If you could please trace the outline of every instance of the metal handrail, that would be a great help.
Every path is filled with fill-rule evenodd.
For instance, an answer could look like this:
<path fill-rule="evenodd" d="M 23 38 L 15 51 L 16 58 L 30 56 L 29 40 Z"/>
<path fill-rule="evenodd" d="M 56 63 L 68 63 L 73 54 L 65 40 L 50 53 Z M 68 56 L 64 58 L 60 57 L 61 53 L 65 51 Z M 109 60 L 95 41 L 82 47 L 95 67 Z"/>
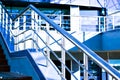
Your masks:
<path fill-rule="evenodd" d="M 63 64 L 68 71 L 70 73 L 76 78 L 74 79 L 78 79 L 76 77 L 72 72 L 73 71 L 68 70 L 70 69 L 68 68 L 67 67 L 59 58 L 55 53 L 56 52 L 53 52 L 51 48 L 47 45 L 46 44 L 42 38 L 37 34 L 39 33 L 35 33 L 37 32 L 33 29 L 31 28 L 27 30 L 20 33 L 16 35 L 12 35 L 15 37 L 17 37 L 21 35 L 30 30 L 34 32 L 34 34 L 36 34 L 38 38 L 42 40 L 42 41 L 46 46 L 41 49 L 34 39 L 32 38 L 30 38 L 23 40 L 20 41 L 14 44 L 17 45 L 21 43 L 23 43 L 29 40 L 32 40 L 37 46 L 39 50 L 42 50 L 47 47 L 47 48 L 51 49 L 50 50 L 53 54 L 58 60 L 59 61 Z M 56 42 L 53 43 L 57 43 L 64 51 L 65 49 L 65 51 L 77 64 L 85 70 L 87 71 L 90 76 L 94 76 L 85 68 L 84 67 L 84 66 L 73 57 L 70 53 L 71 52 L 68 52 L 65 48 L 61 46 L 62 45 L 57 42 L 62 39 L 56 40 L 49 34 L 45 28 L 42 29 Z M 31 20 L 34 20 L 36 24 L 37 23 L 39 26 L 39 22 L 38 24 L 37 21 L 31 18 Z M 14 29 L 16 29 L 22 26 L 23 25 L 19 26 L 16 28 Z M 52 44 L 51 42 L 50 46 Z M 72 34 L 75 32 L 71 33 Z M 24 23 L 26 23 L 25 21 Z M 59 69 L 55 69 L 57 70 Z M 60 71 L 56 71 L 58 72 Z M 54 66 L 53 65 L 53 67 L 54 67 Z M 59 73 L 59 74 L 60 74 L 61 73 Z"/>
<path fill-rule="evenodd" d="M 0 4 L 5 11 L 12 20 L 13 18 L 9 13 L 5 7 L 0 0 Z"/>
<path fill-rule="evenodd" d="M 16 43 L 13 45 L 19 45 L 17 44 L 23 43 L 29 40 L 31 40 L 35 43 L 38 48 L 38 50 L 39 50 L 43 53 L 46 58 L 54 68 L 61 77 L 61 78 L 65 80 L 63 76 L 61 75 L 62 73 L 60 71 L 50 59 L 51 58 L 49 58 L 46 56 L 44 50 L 43 52 L 43 48 L 41 49 L 36 41 L 37 40 L 32 39 L 34 38 L 29 38 L 24 40 L 23 40 Z M 31 29 L 24 31 L 19 34 L 15 35 L 13 34 L 14 37 L 17 37 L 21 35 L 30 30 L 34 32 L 41 40 L 42 38 L 37 34 L 39 33 L 36 33 L 34 29 L 31 28 Z M 54 56 L 55 54 L 55 56 L 60 62 L 59 57 L 58 58 L 56 54 L 55 53 L 55 51 L 54 53 L 50 47 L 49 48 L 52 52 Z M 42 40 L 46 46 L 47 47 L 48 47 L 44 41 L 45 40 Z M 71 74 L 73 73 L 69 70 Z M 16 29 L 20 27 L 18 25 L 18 27 Z M 67 69 L 68 69 L 66 65 L 65 65 Z M 13 33 L 12 30 L 11 32 Z M 61 63 L 62 63 L 62 62 L 61 61 Z M 76 77 L 76 79 L 77 79 L 77 78 Z"/>
<path fill-rule="evenodd" d="M 94 61 L 102 68 L 107 72 L 113 76 L 115 78 L 119 80 L 120 78 L 120 74 L 117 70 L 112 67 L 105 61 L 94 52 L 87 47 L 75 38 L 70 34 L 65 31 L 65 30 L 61 28 L 47 17 L 36 8 L 34 6 L 30 5 L 26 8 L 15 18 L 12 20 L 14 21 L 25 12 L 29 9 L 32 9 L 33 10 L 44 19 L 54 28 L 59 32 L 70 41 L 80 49 L 88 56 Z"/>
<path fill-rule="evenodd" d="M 58 60 L 59 61 L 63 64 L 70 74 L 72 74 L 76 80 L 77 80 L 76 76 L 71 72 L 73 71 L 70 71 L 70 70 L 59 58 L 56 54 L 57 53 L 53 52 L 51 48 L 47 45 L 46 44 L 46 42 L 44 42 L 44 41 L 38 34 L 38 32 L 37 34 L 35 30 L 31 28 L 31 29 L 24 31 L 19 34 L 15 35 L 12 36 L 16 37 L 19 36 L 30 30 L 34 32 L 38 37 L 38 38 L 42 40 L 42 41 L 46 46 L 48 48 L 49 48 L 52 53 Z M 78 62 L 67 50 L 65 50 L 66 49 L 62 47 L 58 42 L 58 41 L 55 40 L 46 30 L 47 29 L 43 29 L 55 42 L 66 51 L 71 58 L 73 58 L 74 61 L 80 65 L 78 66 L 80 66 L 84 69 L 85 69 L 83 65 Z M 44 52 L 43 49 L 46 47 L 43 48 L 41 49 L 38 44 L 39 43 L 35 42 L 37 41 L 32 38 L 28 38 L 28 39 L 23 40 L 16 43 L 14 44 L 17 45 L 21 43 L 23 43 L 29 40 L 32 40 L 37 46 L 39 51 L 40 50 L 41 51 L 42 50 L 42 52 Z M 52 65 L 58 73 L 59 74 L 61 74 L 61 72 L 57 69 L 59 68 L 57 68 L 52 64 Z M 45 57 L 48 59 L 48 57 L 46 57 L 45 53 L 43 53 Z M 89 75 L 93 76 L 92 75 L 92 74 L 89 73 Z M 62 75 L 60 75 L 62 77 L 63 79 Z M 50 61 L 49 59 L 48 61 Z M 51 63 L 53 62 L 49 62 Z M 87 69 L 86 71 L 88 71 Z"/>
<path fill-rule="evenodd" d="M 116 69 L 112 67 L 104 60 L 100 57 L 94 52 L 91 50 L 86 46 L 79 41 L 67 32 L 63 29 L 59 27 L 60 26 L 56 24 L 47 17 L 36 8 L 34 6 L 30 5 L 29 7 L 32 9 L 39 15 L 44 19 L 53 27 L 65 37 L 74 44 L 80 49 L 88 56 L 94 61 L 102 68 L 107 72 L 113 76 L 117 79 L 119 80 L 120 78 L 120 74 Z"/>
<path fill-rule="evenodd" d="M 61 77 L 61 78 L 65 80 L 65 78 L 61 75 L 62 73 L 60 71 L 51 60 L 50 58 L 46 56 L 46 53 L 42 50 L 44 49 L 41 49 L 36 41 L 37 40 L 32 39 L 34 38 L 30 38 L 26 40 L 25 40 L 22 42 L 21 43 L 23 43 L 29 40 L 31 40 L 35 43 L 38 48 L 39 50 L 40 48 L 40 52 L 42 52 L 45 57 L 50 63 L 54 68 Z M 19 44 L 21 42 L 15 44 L 15 45 Z"/>
<path fill-rule="evenodd" d="M 58 43 L 58 41 L 53 38 L 47 31 L 48 30 L 44 29 L 45 32 L 58 44 L 70 57 L 81 67 L 88 72 L 88 73 L 91 77 L 92 75 L 80 62 L 75 59 L 76 58 L 72 56 L 70 52 L 68 52 L 63 46 L 62 47 L 60 43 Z"/>
<path fill-rule="evenodd" d="M 23 43 L 29 40 L 32 40 L 37 45 L 38 49 L 40 49 L 40 52 L 42 52 L 45 57 L 50 63 L 57 72 L 61 76 L 61 78 L 65 80 L 65 78 L 62 76 L 62 74 L 59 69 L 55 65 L 49 57 L 46 56 L 46 53 L 43 51 L 44 50 L 39 47 L 38 43 L 36 43 L 36 41 L 33 38 L 30 38 L 23 41 L 22 42 L 19 42 L 15 44 L 16 45 L 20 43 Z M 58 58 L 58 57 L 55 57 Z M 54 53 L 55 54 L 55 53 Z M 56 55 L 57 56 L 57 55 Z M 67 66 L 66 66 L 67 67 Z M 72 72 L 71 73 L 72 73 Z"/>
<path fill-rule="evenodd" d="M 62 74 L 59 70 L 51 60 L 51 59 L 46 56 L 44 51 L 41 51 L 44 55 L 46 57 L 47 61 L 51 62 L 50 63 L 57 72 L 61 77 L 62 80 L 66 80 L 65 79 L 62 75 Z M 26 42 L 26 41 L 31 40 L 35 43 L 38 48 L 40 49 L 40 48 L 34 39 L 30 38 L 28 39 L 27 39 L 23 41 L 23 40 L 14 44 L 15 45 Z M 15 35 L 13 33 L 11 29 L 10 32 L 11 33 L 13 37 L 17 37 L 22 34 L 23 34 L 28 31 L 30 30 L 35 31 L 33 29 L 29 29 L 29 30 L 24 31 L 19 34 Z M 5 7 L 3 6 L 1 2 L 0 1 L 0 5 L 2 5 L 2 8 L 6 10 L 4 11 L 7 12 L 10 18 L 14 21 L 14 17 L 13 19 L 11 15 L 10 17 L 10 15 L 7 11 Z M 24 25 L 21 25 L 19 26 L 13 29 L 18 29 L 20 27 Z M 26 23 L 25 21 L 24 24 Z M 36 23 L 37 23 L 37 22 L 36 21 Z M 42 49 L 41 48 L 41 50 L 42 50 Z"/>
<path fill-rule="evenodd" d="M 59 59 L 59 58 L 56 54 L 46 43 L 36 32 L 35 33 L 42 41 L 47 47 L 48 49 L 49 47 L 49 49 L 57 59 L 61 62 L 70 73 L 72 75 L 73 75 L 76 80 L 77 80 L 76 76 L 71 72 L 73 71 L 70 71 L 68 67 L 60 60 L 62 59 Z"/>

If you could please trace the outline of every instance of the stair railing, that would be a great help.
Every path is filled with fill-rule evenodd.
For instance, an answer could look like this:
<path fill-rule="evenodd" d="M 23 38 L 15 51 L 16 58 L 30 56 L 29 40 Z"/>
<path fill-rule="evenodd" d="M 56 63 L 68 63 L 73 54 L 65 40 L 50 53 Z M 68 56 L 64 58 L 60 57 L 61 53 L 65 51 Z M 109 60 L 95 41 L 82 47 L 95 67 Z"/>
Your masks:
<path fill-rule="evenodd" d="M 3 36 L 5 37 L 7 44 L 7 46 L 9 46 L 10 51 L 14 51 L 14 47 L 13 44 L 14 46 L 14 41 L 13 37 L 10 32 L 11 29 L 12 31 L 13 25 L 14 25 L 12 16 L 10 15 L 4 5 L 3 6 L 1 0 L 0 3 L 0 31 L 1 31 Z"/>
<path fill-rule="evenodd" d="M 84 53 L 89 57 L 102 68 L 116 79 L 120 80 L 118 79 L 120 79 L 120 74 L 117 70 L 112 67 L 105 61 L 101 58 L 95 53 L 83 44 L 81 43 L 75 38 L 70 34 L 65 31 L 65 30 L 61 28 L 47 17 L 36 8 L 34 6 L 30 5 L 26 8 L 24 9 L 26 10 L 22 10 L 24 11 L 19 14 L 21 15 L 18 15 L 14 20 L 15 24 L 15 28 L 17 26 L 19 26 L 19 20 L 18 20 L 20 16 L 22 16 L 28 9 L 31 10 L 35 11 L 35 14 L 38 14 L 37 18 L 38 17 L 39 17 L 45 20 L 47 23 L 48 24 L 58 31 L 59 33 L 60 34 L 70 41 L 76 46 L 80 49 L 80 51 Z M 65 68 L 69 71 L 62 61 L 61 60 L 62 59 L 59 59 L 56 54 L 54 54 L 54 51 L 52 51 L 49 45 L 47 44 L 46 43 L 41 37 L 38 38 L 41 39 L 41 40 L 47 47 L 54 55 L 55 57 L 56 55 L 56 59 L 57 57 L 59 61 L 60 60 L 62 64 L 63 64 Z M 35 33 L 39 33 L 36 31 L 38 29 L 35 29 L 35 26 L 31 26 L 33 30 L 31 33 L 34 35 L 33 32 Z M 46 28 L 48 27 L 39 27 L 42 28 L 46 33 L 46 30 L 49 30 Z M 76 80 L 77 78 L 70 70 L 70 72 L 73 76 Z M 32 40 L 35 42 L 37 42 L 38 45 L 37 38 L 36 41 Z M 48 35 L 50 36 L 48 33 L 50 32 L 48 31 L 47 36 Z M 37 36 L 41 36 L 38 34 L 37 34 Z M 76 59 L 74 58 L 71 59 L 75 59 L 76 62 Z M 67 52 L 66 49 L 65 51 Z M 38 23 L 40 23 L 39 21 Z M 19 29 L 18 31 L 20 31 Z M 72 55 L 71 57 L 73 57 Z M 85 67 L 84 69 L 86 69 Z M 41 50 L 41 47 L 40 48 Z"/>
<path fill-rule="evenodd" d="M 61 28 L 47 17 L 43 14 L 36 8 L 34 6 L 30 5 L 30 6 L 22 12 L 21 12 L 19 16 L 21 16 L 21 14 L 22 14 L 26 11 L 27 11 L 28 8 L 29 8 L 35 11 L 36 15 L 37 13 L 38 15 L 39 16 L 47 22 L 46 26 L 48 24 L 54 28 L 55 29 L 61 34 L 75 45 L 84 53 L 89 57 L 95 62 L 102 68 L 105 70 L 107 71 L 105 72 L 107 72 L 115 78 L 118 79 L 120 79 L 120 74 L 117 70 L 112 67 L 105 61 L 101 58 L 95 53 L 92 51 L 87 47 L 81 43 L 71 35 Z M 44 30 L 47 30 L 47 27 L 43 27 Z M 47 42 L 45 42 L 41 39 L 44 43 L 44 44 Z M 51 52 L 52 50 L 48 47 Z M 75 78 L 75 79 L 77 78 L 73 75 Z M 16 20 L 18 17 L 15 19 Z M 59 60 L 59 57 L 58 58 Z"/>
<path fill-rule="evenodd" d="M 24 38 L 26 34 L 24 34 L 26 32 L 30 30 L 32 30 L 33 31 L 34 30 L 34 34 L 36 34 L 37 36 L 36 38 L 38 37 L 44 44 L 47 48 L 49 48 L 49 51 L 57 58 L 57 60 L 61 62 L 62 65 L 68 70 L 68 72 L 70 72 L 71 75 L 73 75 L 73 77 L 76 79 L 78 78 L 73 73 L 61 60 L 56 54 L 46 43 L 47 41 L 46 42 L 41 38 L 40 35 L 37 33 L 36 29 L 34 27 L 29 28 L 29 30 L 26 30 L 19 33 L 18 31 L 17 33 L 14 34 L 18 34 L 13 37 L 17 37 L 21 35 L 24 35 Z M 84 67 L 80 62 L 75 59 L 64 47 L 62 47 L 60 43 L 58 43 L 58 41 L 53 38 L 53 36 L 51 36 L 51 34 L 49 34 L 49 32 L 47 31 L 47 27 L 42 27 L 40 26 L 40 29 L 44 30 L 47 33 L 48 36 L 50 36 L 53 39 L 53 41 L 55 41 L 77 64 L 86 70 Z M 34 40 L 32 38 L 28 38 L 28 39 L 22 38 L 22 40 L 18 41 L 18 38 L 15 41 L 17 41 L 15 44 L 17 45 L 21 43 L 27 42 L 26 41 L 31 40 L 33 41 L 33 43 L 36 42 L 38 43 L 37 41 L 38 41 L 38 39 L 37 40 Z M 39 25 L 39 22 L 36 22 L 36 20 L 33 19 L 35 17 L 31 18 L 31 23 L 32 21 L 35 21 L 35 23 L 34 24 L 36 24 L 37 23 Z M 20 28 L 22 25 L 18 25 L 17 24 L 15 25 L 16 27 L 15 29 L 17 29 Z M 16 22 L 19 23 L 19 17 L 16 19 Z M 19 46 L 16 46 L 16 50 L 19 50 Z M 28 22 L 23 22 L 23 23 L 28 23 Z M 90 75 L 93 76 L 88 72 L 89 74 Z M 43 50 L 45 47 L 42 48 Z M 38 49 L 41 49 L 41 48 L 38 48 Z M 30 5 L 31 7 L 33 6 Z M 39 28 L 36 28 L 39 29 Z M 33 33 L 33 32 L 30 32 Z M 41 44 L 39 45 L 40 46 Z M 17 26 L 19 26 L 17 27 Z M 35 35 L 34 36 L 35 37 Z M 89 71 L 87 70 L 87 71 Z M 23 16 L 23 15 L 22 15 Z M 20 17 L 21 17 L 21 16 Z M 18 20 L 17 19 L 18 19 Z M 24 25 L 24 24 L 23 24 Z M 31 24 L 32 25 L 32 24 Z M 16 26 L 17 25 L 17 26 Z M 33 28 L 33 29 L 32 28 Z"/>
<path fill-rule="evenodd" d="M 49 47 L 46 43 L 36 31 L 35 29 L 29 28 L 28 30 L 24 31 L 23 31 L 20 33 L 16 35 L 14 35 L 15 38 L 21 35 L 25 35 L 24 33 L 26 33 L 28 31 L 32 31 L 35 35 L 33 36 L 37 36 L 39 40 L 40 39 L 45 45 L 45 47 L 40 48 L 40 44 L 39 46 L 38 43 L 35 39 L 34 41 L 34 38 L 30 38 L 29 36 L 29 38 L 20 40 L 16 43 L 14 44 L 17 45 L 21 43 L 23 43 L 29 40 L 31 40 L 37 47 L 38 51 L 44 52 L 43 53 L 44 55 L 47 59 L 53 66 L 57 71 L 60 76 L 61 74 L 62 79 L 64 79 L 64 77 L 63 77 L 61 72 L 60 74 L 60 71 L 55 67 L 53 63 L 49 58 L 49 56 L 48 58 L 46 52 L 45 54 L 45 49 L 48 48 L 49 48 L 50 52 L 57 58 L 57 60 L 61 62 L 70 73 L 70 74 L 74 76 L 75 79 L 78 79 L 76 77 L 72 72 L 61 60 L 56 54 L 50 47 L 50 45 Z M 46 30 L 47 29 L 42 27 L 42 31 L 43 29 L 47 34 L 48 35 L 54 40 L 54 43 L 56 43 L 66 51 L 72 58 L 74 58 L 75 61 L 83 68 L 84 68 L 83 65 L 78 62 L 67 50 L 64 49 L 66 48 L 63 48 L 59 42 L 59 41 L 54 39 L 52 35 L 51 37 L 51 33 L 50 35 L 49 32 Z M 14 28 L 16 29 L 21 27 L 23 25 L 19 25 L 21 26 Z M 19 48 L 19 46 L 17 46 L 17 51 Z M 25 23 L 27 23 L 26 21 Z M 32 18 L 32 20 L 33 20 L 33 19 Z M 35 20 L 34 19 L 34 21 L 35 21 Z M 38 23 L 37 22 L 37 24 L 38 24 Z M 24 37 L 25 37 L 26 36 L 24 36 Z M 90 75 L 91 75 L 91 74 L 90 73 Z"/>

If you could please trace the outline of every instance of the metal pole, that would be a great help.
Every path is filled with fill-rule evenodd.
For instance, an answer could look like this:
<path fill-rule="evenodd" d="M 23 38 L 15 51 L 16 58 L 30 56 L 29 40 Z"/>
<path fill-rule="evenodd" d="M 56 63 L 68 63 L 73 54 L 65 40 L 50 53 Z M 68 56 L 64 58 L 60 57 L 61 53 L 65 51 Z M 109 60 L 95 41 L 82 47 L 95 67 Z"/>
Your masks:
<path fill-rule="evenodd" d="M 88 72 L 85 70 L 88 70 L 88 57 L 85 53 L 83 56 L 84 56 L 84 62 L 83 60 L 84 64 L 84 68 L 85 66 L 84 73 L 84 80 L 88 80 Z M 85 32 L 83 32 L 83 41 L 85 41 Z"/>
<path fill-rule="evenodd" d="M 49 35 L 46 34 L 46 42 L 47 46 L 49 46 L 49 40 L 50 42 Z M 47 57 L 50 58 L 50 52 L 49 48 L 47 48 L 46 47 Z M 46 28 L 49 33 L 49 25 L 46 21 Z M 46 61 L 46 65 L 49 66 L 49 63 L 48 65 L 49 61 L 47 59 Z"/>
<path fill-rule="evenodd" d="M 112 16 L 112 20 L 113 26 L 113 31 L 115 28 L 115 24 L 114 26 L 115 19 L 114 21 L 115 16 Z"/>
<path fill-rule="evenodd" d="M 64 79 L 66 75 L 65 74 L 65 65 L 64 67 L 65 63 L 65 51 L 62 47 L 61 52 L 61 56 L 63 64 L 61 64 L 62 66 L 62 72 Z M 63 36 L 62 37 L 61 43 L 64 48 L 65 48 L 65 40 Z"/>
<path fill-rule="evenodd" d="M 23 31 L 27 30 L 26 29 L 26 24 L 27 23 L 23 24 Z M 23 22 L 24 22 L 28 21 L 25 19 L 28 17 L 24 16 L 23 17 Z M 26 42 L 23 43 L 24 49 L 26 49 Z M 26 37 L 25 32 L 23 36 L 24 38 L 23 39 L 25 40 L 25 35 Z"/>

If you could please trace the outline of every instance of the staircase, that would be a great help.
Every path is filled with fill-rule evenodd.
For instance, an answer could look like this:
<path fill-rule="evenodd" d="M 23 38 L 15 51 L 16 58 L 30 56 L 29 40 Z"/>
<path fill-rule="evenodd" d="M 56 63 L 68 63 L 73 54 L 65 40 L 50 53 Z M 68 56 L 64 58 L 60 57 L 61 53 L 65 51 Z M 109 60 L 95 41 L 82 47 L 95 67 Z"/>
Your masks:
<path fill-rule="evenodd" d="M 10 65 L 9 67 L 8 62 L 4 54 L 4 52 L 1 45 L 0 46 L 0 80 L 32 80 L 32 77 L 23 75 L 21 74 L 10 72 Z"/>
<path fill-rule="evenodd" d="M 84 78 L 87 80 L 88 76 L 89 73 L 90 77 L 93 76 L 88 70 L 87 67 L 80 63 L 70 52 L 66 50 L 64 43 L 65 39 L 66 39 L 71 43 L 73 43 L 73 45 L 78 47 L 79 51 L 86 55 L 99 66 L 103 69 L 114 78 L 118 80 L 120 80 L 120 74 L 117 70 L 112 67 L 105 61 L 94 52 L 86 46 L 79 41 L 73 36 L 63 29 L 58 25 L 51 20 L 35 7 L 32 5 L 30 5 L 27 7 L 15 18 L 14 19 L 9 16 L 6 11 L 7 11 L 5 7 L 1 5 L 3 11 L 1 11 L 3 15 L 0 16 L 1 22 L 1 31 L 4 35 L 4 33 L 10 36 L 8 37 L 12 39 L 9 39 L 6 38 L 6 43 L 7 41 L 7 40 L 12 41 L 12 40 L 14 36 L 14 45 L 13 45 L 15 50 L 13 51 L 18 51 L 28 49 L 35 49 L 38 53 L 39 51 L 45 55 L 41 56 L 40 57 L 40 58 L 34 58 L 34 55 L 32 55 L 32 56 L 36 62 L 36 64 L 39 66 L 33 66 L 36 70 L 37 71 L 38 71 L 37 69 L 40 66 L 47 68 L 49 67 L 45 65 L 44 65 L 40 63 L 39 65 L 36 60 L 43 60 L 46 56 L 46 64 L 49 60 L 49 62 L 57 72 L 61 79 L 58 80 L 66 80 L 65 77 L 65 70 L 66 70 L 70 73 L 71 79 L 71 80 L 76 79 L 74 80 L 78 80 L 81 78 L 77 75 L 80 75 L 80 73 L 80 71 L 78 72 L 76 68 L 77 68 L 76 65 L 78 65 L 78 71 L 80 67 L 81 68 L 84 70 L 85 74 Z M 10 72 L 10 67 L 8 64 L 2 49 L 2 47 L 0 47 L 0 59 L 4 60 L 4 62 L 2 61 L 1 63 L 0 70 L 0 80 L 2 79 L 7 80 L 31 80 L 31 77 L 27 76 L 23 76 L 23 75 Z M 72 70 L 70 70 L 65 64 L 65 56 L 68 56 L 77 64 L 71 68 L 75 68 Z M 63 35 L 60 43 L 55 37 L 54 39 L 54 35 L 51 35 L 49 29 L 51 27 L 52 27 L 61 35 L 59 36 Z M 53 63 L 50 58 L 49 54 L 53 55 L 53 57 L 61 63 L 61 71 L 53 65 Z M 50 46 L 54 43 L 50 44 L 49 41 L 53 41 L 58 44 L 57 45 L 58 49 L 60 47 L 62 55 L 61 56 L 57 55 L 54 49 L 55 47 L 56 49 L 56 45 L 52 47 Z M 42 70 L 46 70 L 41 68 L 40 67 L 39 72 L 41 70 L 42 73 L 46 77 L 50 79 L 48 80 L 54 80 L 50 78 L 52 77 L 50 76 L 49 78 L 49 72 L 47 76 L 46 76 L 46 72 L 43 72 Z M 7 43 L 9 47 L 11 47 L 11 43 Z M 26 14 L 28 14 L 29 13 L 30 20 Z M 14 29 L 12 29 L 13 23 L 14 21 Z M 24 27 L 25 31 L 20 29 Z M 19 47 L 21 44 L 22 42 L 22 50 L 21 47 Z M 46 35 L 46 39 L 45 36 L 41 33 L 43 33 Z M 43 19 L 45 22 L 44 24 L 42 21 Z M 55 74 L 54 76 L 52 72 L 52 76 L 55 77 Z M 42 26 L 45 24 L 47 26 Z M 52 70 L 50 67 L 49 70 Z M 26 23 L 31 23 L 28 25 L 29 24 Z M 88 62 L 84 63 L 87 64 L 87 63 Z M 51 72 L 52 71 L 47 71 L 50 72 Z M 77 74 L 75 73 L 79 73 L 79 74 Z M 33 77 L 35 76 L 33 75 L 32 75 Z M 40 75 L 39 75 L 40 77 L 42 76 Z M 21 21 L 23 22 L 18 22 Z M 10 27 L 5 27 L 8 26 Z M 29 28 L 27 27 L 29 26 Z M 39 44 L 40 42 L 40 46 Z M 42 56 L 43 58 L 41 58 Z M 36 68 L 34 67 L 38 67 Z M 21 69 L 20 67 L 19 69 Z M 24 20 L 21 20 L 22 19 Z M 20 24 L 21 23 L 23 24 Z M 38 34 L 39 33 L 41 34 Z M 11 69 L 12 71 L 12 68 Z"/>

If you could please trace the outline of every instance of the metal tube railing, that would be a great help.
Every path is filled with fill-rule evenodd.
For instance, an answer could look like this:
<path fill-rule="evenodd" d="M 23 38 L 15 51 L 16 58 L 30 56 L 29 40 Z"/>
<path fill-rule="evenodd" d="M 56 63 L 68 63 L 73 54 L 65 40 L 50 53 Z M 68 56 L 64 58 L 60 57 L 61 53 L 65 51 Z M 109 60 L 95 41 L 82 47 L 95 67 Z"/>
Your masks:
<path fill-rule="evenodd" d="M 85 44 L 80 43 L 80 41 L 79 41 L 71 35 L 61 28 L 47 17 L 43 14 L 36 8 L 34 6 L 30 5 L 30 9 L 31 7 L 37 14 L 38 12 L 38 16 L 39 15 L 44 19 L 52 26 L 58 31 L 65 37 L 78 47 L 80 49 L 84 52 L 86 52 L 84 53 L 88 56 L 94 61 L 102 68 L 107 71 L 107 72 L 113 76 L 117 79 L 119 80 L 120 78 L 120 74 L 117 70 L 112 67 L 105 61 L 94 52 L 84 45 Z"/>
<path fill-rule="evenodd" d="M 53 43 L 57 43 L 64 51 L 65 49 L 65 51 L 77 64 L 81 67 L 86 70 L 89 74 L 90 75 L 92 76 L 92 74 L 88 72 L 88 71 L 88 70 L 85 69 L 83 65 L 76 60 L 65 48 L 61 46 L 61 45 L 61 44 L 58 43 L 58 41 L 57 41 L 48 33 L 46 29 L 43 28 L 43 29 L 55 42 Z M 47 45 L 46 44 L 43 39 L 37 34 L 39 33 L 36 33 L 35 30 L 33 30 L 31 27 L 30 29 L 22 32 L 18 34 L 14 35 L 14 37 L 17 37 L 21 35 L 30 30 L 34 31 L 34 33 L 34 34 L 38 35 L 36 36 L 40 38 L 41 39 L 42 39 L 42 41 L 46 46 L 46 47 L 42 48 L 42 50 L 47 47 L 48 47 L 49 47 L 50 51 L 52 51 L 52 52 L 57 59 L 61 62 L 61 59 L 60 61 L 58 56 L 57 58 L 57 55 L 53 52 L 51 48 Z M 33 40 L 34 39 L 30 38 L 28 39 L 22 40 L 14 44 L 16 45 L 21 43 L 25 43 L 24 42 L 29 40 Z M 66 67 L 65 67 L 73 76 L 77 79 L 74 74 L 72 74 L 72 72 Z M 15 28 L 16 29 L 22 26 L 17 26 L 19 27 Z M 40 46 L 37 44 L 36 42 L 37 46 Z M 61 63 L 64 65 L 66 64 Z M 34 21 L 36 22 L 35 19 Z M 24 23 L 26 23 L 25 21 Z M 39 47 L 38 49 L 40 49 Z M 33 20 L 33 19 L 32 18 L 32 20 Z M 38 24 L 38 23 L 37 22 L 37 24 Z M 36 41 L 34 41 L 34 42 L 35 42 Z"/>
<path fill-rule="evenodd" d="M 81 50 L 89 57 L 95 62 L 102 68 L 105 70 L 107 71 L 105 72 L 107 72 L 115 78 L 119 80 L 120 78 L 120 74 L 117 70 L 112 67 L 105 61 L 94 52 L 87 47 L 75 38 L 70 34 L 63 29 L 52 21 L 42 13 L 36 8 L 34 6 L 30 5 L 22 11 L 17 17 L 12 20 L 15 21 L 16 20 L 21 16 L 28 10 L 32 10 L 36 12 L 40 17 L 41 15 L 41 19 L 42 18 L 48 23 L 61 34 L 70 41 Z M 46 45 L 50 50 L 50 52 L 51 50 L 53 54 L 54 53 L 51 49 L 50 47 Z M 73 75 L 70 71 L 70 73 L 76 78 L 74 75 L 74 73 Z M 56 56 L 58 59 L 60 58 Z M 42 42 L 45 44 L 44 41 Z M 66 68 L 67 70 L 67 67 Z"/>

